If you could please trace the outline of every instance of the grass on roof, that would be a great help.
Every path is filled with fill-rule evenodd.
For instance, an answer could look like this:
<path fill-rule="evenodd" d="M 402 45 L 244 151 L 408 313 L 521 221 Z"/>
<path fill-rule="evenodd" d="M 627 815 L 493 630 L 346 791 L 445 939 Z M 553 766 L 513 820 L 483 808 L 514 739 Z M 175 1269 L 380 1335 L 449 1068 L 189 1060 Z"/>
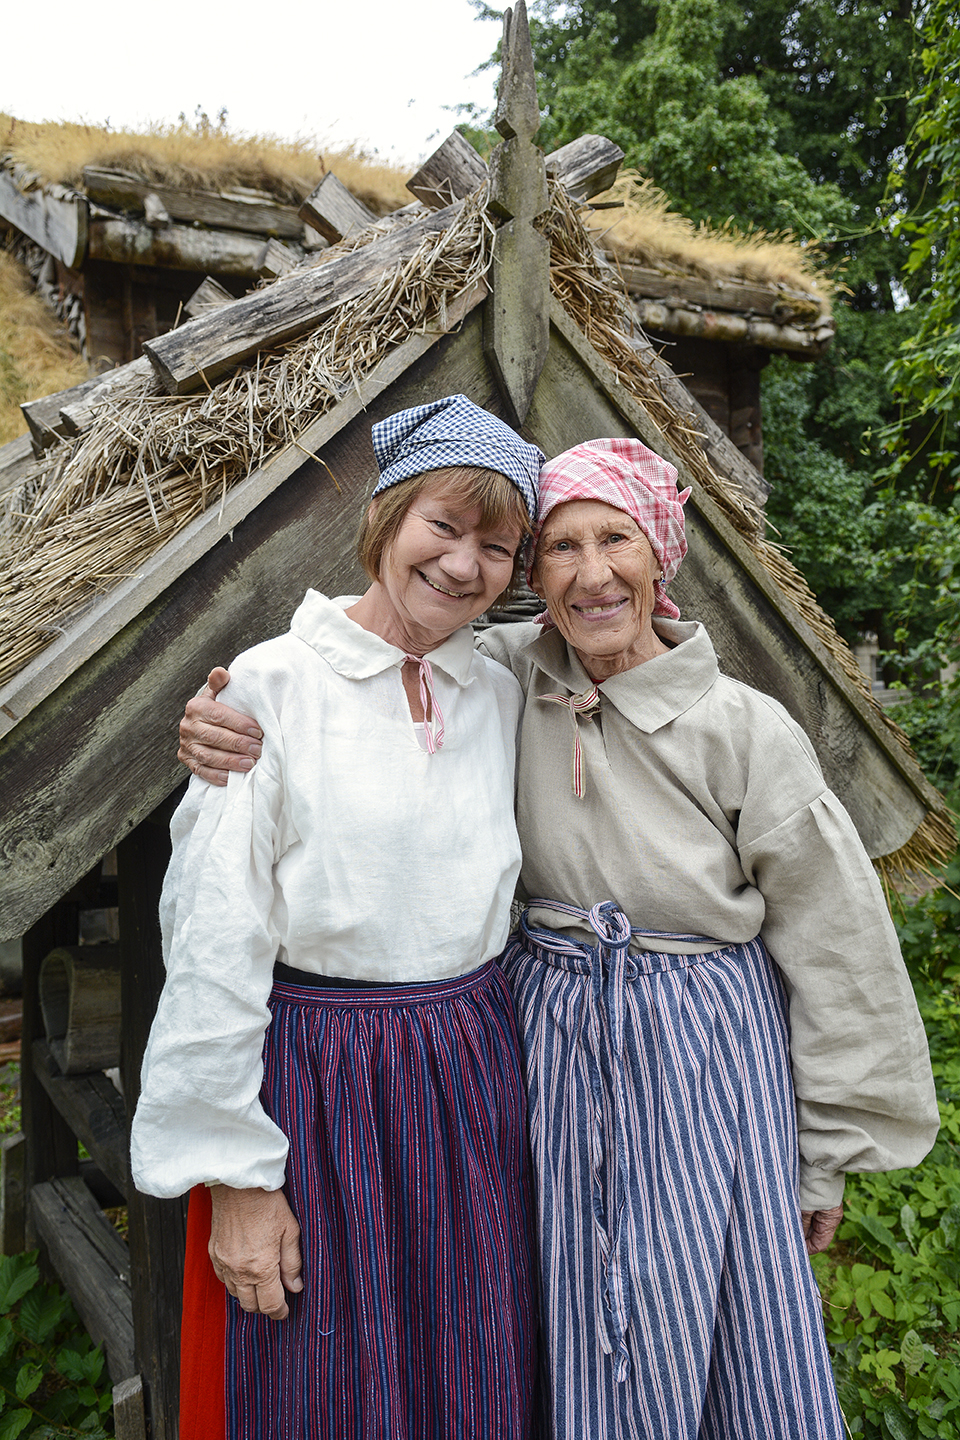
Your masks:
<path fill-rule="evenodd" d="M 65 330 L 34 290 L 29 274 L 10 254 L 0 249 L 0 444 L 10 441 L 26 430 L 26 423 L 19 407 L 21 403 L 53 393 L 79 383 L 89 377 L 87 366 L 70 342 Z"/>
<path fill-rule="evenodd" d="M 0 112 L 0 156 L 8 155 L 45 181 L 82 189 L 82 170 L 87 166 L 122 169 L 145 181 L 188 189 L 227 191 L 240 187 L 266 192 L 280 202 L 297 206 L 330 170 L 371 209 L 383 214 L 412 200 L 405 187 L 407 172 L 376 160 L 355 149 L 321 150 L 313 137 L 287 141 L 273 135 L 238 135 L 201 113 L 192 124 L 182 117 L 178 124 L 153 124 L 140 133 L 91 124 L 62 122 L 26 122 Z"/>
<path fill-rule="evenodd" d="M 613 187 L 598 199 L 620 202 L 620 208 L 596 210 L 586 216 L 587 227 L 594 239 L 623 260 L 651 268 L 695 275 L 708 281 L 723 277 L 779 285 L 818 296 L 827 310 L 834 286 L 824 264 L 824 255 L 813 246 L 803 246 L 793 235 L 762 232 L 742 233 L 731 225 L 716 227 L 699 225 L 672 209 L 668 197 L 649 180 L 634 170 L 622 171 Z"/>

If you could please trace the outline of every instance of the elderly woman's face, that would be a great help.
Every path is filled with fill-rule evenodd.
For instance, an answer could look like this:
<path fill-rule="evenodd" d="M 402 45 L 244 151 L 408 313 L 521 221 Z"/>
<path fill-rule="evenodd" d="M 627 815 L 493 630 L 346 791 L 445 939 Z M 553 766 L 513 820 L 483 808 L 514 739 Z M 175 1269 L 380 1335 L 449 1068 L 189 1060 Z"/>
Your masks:
<path fill-rule="evenodd" d="M 654 582 L 661 568 L 644 533 L 632 518 L 609 504 L 593 500 L 576 500 L 557 506 L 549 515 L 540 534 L 531 579 L 532 587 L 546 603 L 554 623 L 581 657 L 620 658 L 619 668 L 629 668 L 649 658 L 650 646 L 656 643 L 651 621 L 655 605 Z"/>

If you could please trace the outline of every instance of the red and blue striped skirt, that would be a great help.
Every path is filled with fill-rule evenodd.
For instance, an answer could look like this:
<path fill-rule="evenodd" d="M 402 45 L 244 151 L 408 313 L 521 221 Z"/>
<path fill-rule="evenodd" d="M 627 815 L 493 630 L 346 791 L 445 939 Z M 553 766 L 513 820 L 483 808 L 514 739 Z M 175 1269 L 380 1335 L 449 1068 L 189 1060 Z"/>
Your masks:
<path fill-rule="evenodd" d="M 581 945 L 555 932 L 523 926 L 501 961 L 513 989 L 526 1062 L 530 1132 L 538 1210 L 543 1360 L 548 1375 L 545 1429 L 556 1440 L 843 1440 L 844 1432 L 826 1347 L 821 1302 L 806 1254 L 798 1205 L 798 1146 L 784 997 L 779 975 L 759 940 L 696 954 L 629 954 L 630 922 L 610 903 L 597 907 L 598 944 Z"/>
<path fill-rule="evenodd" d="M 192 1196 L 182 1345 L 181 1440 L 397 1440 L 525 1440 L 530 1428 L 536 1324 L 525 1103 L 512 1001 L 500 969 L 493 961 L 474 974 L 431 985 L 360 989 L 275 984 L 264 1050 L 263 1105 L 290 1140 L 285 1192 L 301 1227 L 304 1291 L 289 1297 L 290 1317 L 281 1323 L 245 1313 L 216 1280 L 206 1255 L 210 1206 Z"/>

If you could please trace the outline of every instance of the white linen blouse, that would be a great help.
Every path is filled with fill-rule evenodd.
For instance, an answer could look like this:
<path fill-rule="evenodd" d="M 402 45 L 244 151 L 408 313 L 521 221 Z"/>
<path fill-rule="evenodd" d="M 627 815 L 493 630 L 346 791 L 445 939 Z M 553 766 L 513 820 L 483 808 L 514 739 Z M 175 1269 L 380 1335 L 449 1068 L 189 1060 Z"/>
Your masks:
<path fill-rule="evenodd" d="M 160 901 L 166 981 L 145 1054 L 140 1097 L 131 1136 L 132 1174 L 139 1190 L 166 1198 L 201 1182 L 278 1190 L 283 1183 L 288 1141 L 260 1106 L 261 1054 L 275 959 L 306 972 L 403 984 L 436 981 L 473 971 L 503 949 L 521 856 L 513 811 L 516 738 L 523 701 L 518 684 L 506 670 L 474 650 L 472 630 L 463 627 L 428 656 L 445 732 L 441 750 L 428 755 L 419 741 L 401 681 L 404 653 L 346 617 L 353 596 L 331 600 L 311 590 L 295 614 L 288 634 L 244 652 L 231 666 L 231 683 L 219 698 L 256 718 L 264 733 L 262 758 L 253 770 L 217 789 L 194 779 L 172 822 L 173 853 Z"/>

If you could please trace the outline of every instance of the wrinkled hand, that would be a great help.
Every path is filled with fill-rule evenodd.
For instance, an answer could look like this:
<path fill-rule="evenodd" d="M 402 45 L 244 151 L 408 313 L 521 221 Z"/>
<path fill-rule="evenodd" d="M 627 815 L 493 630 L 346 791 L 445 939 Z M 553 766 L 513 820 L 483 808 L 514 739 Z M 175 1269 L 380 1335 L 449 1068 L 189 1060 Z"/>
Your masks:
<path fill-rule="evenodd" d="M 843 1204 L 823 1210 L 817 1211 L 802 1211 L 801 1216 L 806 1247 L 809 1256 L 826 1250 L 831 1243 L 843 1216 Z"/>
<path fill-rule="evenodd" d="M 220 666 L 210 672 L 207 685 L 201 695 L 190 699 L 180 724 L 180 745 L 177 758 L 201 779 L 218 786 L 226 786 L 229 770 L 242 772 L 252 769 L 261 752 L 262 731 L 252 719 L 216 701 L 216 696 L 229 682 L 229 672 Z"/>
<path fill-rule="evenodd" d="M 271 1192 L 260 1189 L 235 1189 L 222 1185 L 211 1186 L 212 1220 L 209 1253 L 216 1274 L 245 1311 L 262 1314 L 274 1320 L 286 1319 L 289 1311 L 284 1291 L 295 1293 L 303 1289 L 299 1240 L 300 1228 L 282 1191 Z"/>

